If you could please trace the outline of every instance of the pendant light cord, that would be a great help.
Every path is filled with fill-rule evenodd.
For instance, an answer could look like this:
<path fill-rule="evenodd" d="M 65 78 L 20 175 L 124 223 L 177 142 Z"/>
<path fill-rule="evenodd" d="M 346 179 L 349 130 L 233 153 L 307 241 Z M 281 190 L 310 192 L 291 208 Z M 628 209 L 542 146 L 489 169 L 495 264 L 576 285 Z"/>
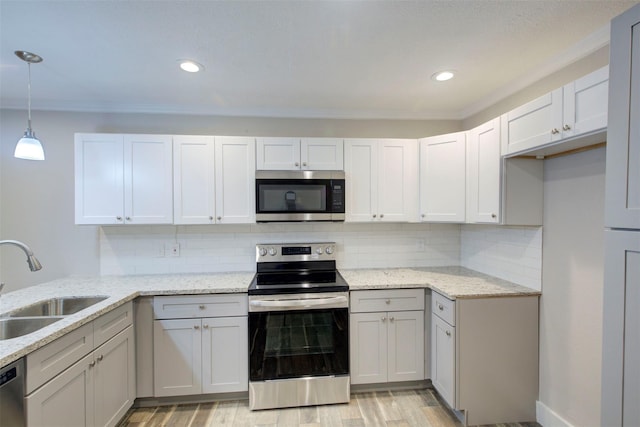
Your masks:
<path fill-rule="evenodd" d="M 30 70 L 31 63 L 27 61 L 28 67 L 28 125 L 29 133 L 31 133 L 31 68 Z"/>

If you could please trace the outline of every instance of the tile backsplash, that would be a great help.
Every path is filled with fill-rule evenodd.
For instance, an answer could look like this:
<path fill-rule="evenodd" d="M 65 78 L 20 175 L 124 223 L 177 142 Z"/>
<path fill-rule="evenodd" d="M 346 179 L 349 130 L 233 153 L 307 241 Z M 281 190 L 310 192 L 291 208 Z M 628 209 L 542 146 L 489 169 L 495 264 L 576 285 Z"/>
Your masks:
<path fill-rule="evenodd" d="M 460 265 L 471 269 L 541 291 L 542 271 L 542 227 L 518 227 L 483 225 L 461 225 L 461 244 Z"/>
<path fill-rule="evenodd" d="M 541 228 L 507 227 L 443 224 L 292 223 L 184 226 L 124 226 L 100 227 L 100 267 L 102 275 L 121 275 L 218 272 L 229 271 L 255 271 L 255 245 L 259 243 L 332 241 L 337 243 L 337 265 L 341 269 L 404 267 L 423 267 L 460 265 L 540 290 L 541 270 Z"/>

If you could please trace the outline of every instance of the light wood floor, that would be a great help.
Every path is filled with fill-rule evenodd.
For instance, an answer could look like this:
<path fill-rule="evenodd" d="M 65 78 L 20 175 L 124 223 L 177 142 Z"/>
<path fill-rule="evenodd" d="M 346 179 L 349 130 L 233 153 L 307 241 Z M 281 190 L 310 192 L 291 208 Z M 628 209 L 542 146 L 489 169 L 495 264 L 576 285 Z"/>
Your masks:
<path fill-rule="evenodd" d="M 455 417 L 438 399 L 437 395 L 433 389 L 419 390 L 387 391 L 381 392 L 353 393 L 349 404 L 341 404 L 310 407 L 249 411 L 247 400 L 226 401 L 196 404 L 187 404 L 133 409 L 124 419 L 119 427 L 152 427 L 165 426 L 198 427 L 213 426 L 217 427 L 274 426 L 333 427 L 335 426 L 354 427 L 387 427 L 439 427 L 462 426 Z M 540 426 L 535 423 L 508 424 L 509 427 L 529 427 Z"/>

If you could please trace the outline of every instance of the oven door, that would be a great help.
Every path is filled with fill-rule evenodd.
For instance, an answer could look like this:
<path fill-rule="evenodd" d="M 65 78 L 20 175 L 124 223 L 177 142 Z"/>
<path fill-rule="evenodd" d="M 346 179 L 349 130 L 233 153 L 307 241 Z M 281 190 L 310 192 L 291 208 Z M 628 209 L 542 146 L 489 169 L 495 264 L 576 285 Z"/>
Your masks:
<path fill-rule="evenodd" d="M 249 329 L 249 378 L 251 382 L 310 377 L 349 375 L 349 363 L 348 298 L 344 292 L 308 295 L 258 296 L 250 296 Z"/>

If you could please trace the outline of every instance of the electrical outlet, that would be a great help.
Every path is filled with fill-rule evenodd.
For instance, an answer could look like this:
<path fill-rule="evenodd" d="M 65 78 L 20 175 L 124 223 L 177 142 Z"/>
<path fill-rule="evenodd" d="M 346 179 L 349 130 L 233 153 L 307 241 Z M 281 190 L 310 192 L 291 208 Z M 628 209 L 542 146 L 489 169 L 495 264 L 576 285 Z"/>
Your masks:
<path fill-rule="evenodd" d="M 180 255 L 180 245 L 179 243 L 175 243 L 171 246 L 170 251 L 170 256 L 175 257 L 179 257 Z"/>

